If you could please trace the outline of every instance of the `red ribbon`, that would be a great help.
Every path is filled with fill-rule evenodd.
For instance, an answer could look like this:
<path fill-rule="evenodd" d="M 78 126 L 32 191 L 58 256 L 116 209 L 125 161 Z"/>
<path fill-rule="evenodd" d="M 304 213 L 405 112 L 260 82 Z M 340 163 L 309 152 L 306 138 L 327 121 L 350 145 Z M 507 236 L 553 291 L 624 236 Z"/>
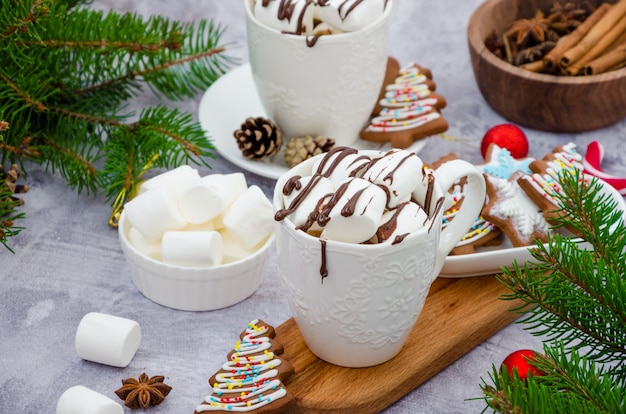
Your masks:
<path fill-rule="evenodd" d="M 626 195 L 626 178 L 622 178 L 611 175 L 602 170 L 601 165 L 604 155 L 604 146 L 599 142 L 593 141 L 588 146 L 583 162 L 584 168 L 584 172 L 600 179 L 612 186 L 622 195 Z"/>

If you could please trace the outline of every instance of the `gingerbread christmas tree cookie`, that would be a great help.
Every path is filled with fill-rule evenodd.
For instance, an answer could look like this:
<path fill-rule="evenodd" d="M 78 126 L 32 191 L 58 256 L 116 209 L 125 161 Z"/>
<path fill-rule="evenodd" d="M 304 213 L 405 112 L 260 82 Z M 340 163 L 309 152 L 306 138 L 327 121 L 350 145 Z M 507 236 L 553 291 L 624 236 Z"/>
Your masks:
<path fill-rule="evenodd" d="M 373 116 L 367 126 L 361 130 L 360 136 L 363 140 L 381 143 L 390 142 L 394 148 L 407 148 L 416 140 L 444 132 L 448 129 L 448 124 L 445 118 L 441 115 L 440 110 L 446 106 L 446 100 L 440 95 L 435 93 L 436 85 L 429 70 L 417 64 L 411 64 L 401 69 L 396 59 L 389 58 L 385 80 L 378 102 L 374 109 Z"/>
<path fill-rule="evenodd" d="M 275 338 L 275 332 L 273 328 L 261 320 L 255 319 L 249 323 L 247 327 L 240 335 L 240 341 L 235 342 L 234 349 L 228 355 L 228 361 L 208 380 L 213 390 L 195 410 L 194 414 L 209 412 L 238 412 L 277 413 L 286 412 L 295 401 L 293 395 L 284 387 L 283 380 L 293 373 L 293 369 L 287 361 L 278 357 L 283 351 L 282 345 Z"/>

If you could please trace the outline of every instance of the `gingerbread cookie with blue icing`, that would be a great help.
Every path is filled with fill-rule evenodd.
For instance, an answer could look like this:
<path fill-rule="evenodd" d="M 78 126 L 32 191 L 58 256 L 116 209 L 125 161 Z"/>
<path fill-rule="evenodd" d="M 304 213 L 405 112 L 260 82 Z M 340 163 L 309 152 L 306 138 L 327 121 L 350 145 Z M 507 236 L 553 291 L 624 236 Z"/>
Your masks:
<path fill-rule="evenodd" d="M 395 148 L 407 148 L 416 140 L 444 132 L 449 128 L 448 123 L 440 112 L 447 104 L 445 98 L 435 92 L 436 84 L 432 79 L 432 73 L 428 69 L 416 64 L 410 64 L 402 69 L 395 58 L 389 58 L 385 80 L 370 122 L 360 132 L 361 139 L 372 142 L 383 143 L 389 142 Z"/>
<path fill-rule="evenodd" d="M 533 171 L 530 170 L 530 163 L 536 160 L 535 158 L 529 157 L 517 159 L 513 157 L 508 149 L 500 147 L 497 144 L 493 143 L 488 146 L 485 157 L 485 163 L 476 165 L 479 170 L 485 174 L 502 179 L 508 179 L 514 173 L 519 170 L 525 174 L 529 174 Z"/>

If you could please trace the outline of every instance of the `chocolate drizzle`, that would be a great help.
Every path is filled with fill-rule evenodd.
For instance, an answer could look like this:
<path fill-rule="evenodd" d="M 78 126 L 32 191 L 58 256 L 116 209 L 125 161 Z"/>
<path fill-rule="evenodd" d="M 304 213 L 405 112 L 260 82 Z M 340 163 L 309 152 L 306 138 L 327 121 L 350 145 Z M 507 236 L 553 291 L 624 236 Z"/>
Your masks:
<path fill-rule="evenodd" d="M 327 243 L 325 240 L 320 239 L 321 247 L 321 264 L 320 269 L 321 281 L 323 285 L 323 280 L 328 276 L 327 261 L 327 255 L 326 251 Z"/>
<path fill-rule="evenodd" d="M 434 189 L 435 180 L 433 175 L 432 174 L 428 174 L 428 183 L 426 195 L 425 197 L 423 209 L 430 216 L 430 212 L 432 200 Z"/>
<path fill-rule="evenodd" d="M 293 200 L 288 207 L 281 209 L 276 212 L 274 217 L 276 221 L 281 221 L 294 212 L 311 192 L 317 183 L 323 178 L 328 178 L 337 167 L 343 159 L 350 155 L 358 152 L 356 149 L 347 147 L 337 147 L 332 149 L 325 155 L 317 169 L 307 184 Z M 281 192 L 286 195 L 291 194 L 296 187 L 301 177 L 292 177 L 286 181 Z M 306 229 L 302 229 L 305 231 L 317 220 L 319 222 L 317 218 L 313 220 Z M 332 162 L 327 166 L 328 161 L 332 158 Z M 321 227 L 324 225 L 320 223 Z M 336 153 L 337 155 L 333 158 Z"/>
<path fill-rule="evenodd" d="M 307 36 L 306 39 L 306 45 L 309 47 L 314 47 L 321 35 L 315 35 L 313 36 Z"/>
<path fill-rule="evenodd" d="M 289 195 L 295 190 L 300 190 L 302 186 L 301 180 L 302 176 L 296 175 L 288 179 L 283 188 L 282 192 L 285 196 Z"/>
<path fill-rule="evenodd" d="M 378 242 L 382 242 L 388 239 L 393 233 L 396 230 L 398 222 L 398 218 L 403 208 L 407 206 L 409 202 L 405 202 L 398 205 L 394 210 L 392 217 L 386 222 L 381 225 L 377 230 L 376 235 Z M 396 243 L 396 239 L 392 244 L 396 244 L 402 241 L 401 240 Z M 406 237 L 405 235 L 402 239 Z"/>
<path fill-rule="evenodd" d="M 339 15 L 342 21 L 346 21 L 345 20 L 352 11 L 361 4 L 363 0 L 355 0 L 352 5 L 350 5 L 342 16 L 342 9 L 352 0 L 345 0 L 338 8 Z"/>

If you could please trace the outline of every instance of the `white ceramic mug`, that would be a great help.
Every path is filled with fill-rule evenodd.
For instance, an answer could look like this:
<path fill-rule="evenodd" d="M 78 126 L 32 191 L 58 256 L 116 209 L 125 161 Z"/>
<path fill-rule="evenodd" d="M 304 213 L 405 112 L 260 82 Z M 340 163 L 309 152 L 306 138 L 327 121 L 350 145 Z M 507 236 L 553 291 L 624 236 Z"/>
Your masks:
<path fill-rule="evenodd" d="M 479 170 L 469 163 L 461 160 L 455 160 L 444 164 L 436 170 L 431 205 L 446 194 L 451 185 L 460 178 L 467 177 L 467 195 L 459 212 L 445 229 L 441 230 L 443 208 L 433 209 L 428 223 L 419 231 L 412 233 L 397 244 L 353 244 L 329 240 L 325 242 L 300 230 L 287 218 L 277 222 L 276 243 L 279 265 L 295 320 L 309 349 L 321 359 L 334 364 L 347 367 L 365 367 L 385 362 L 400 352 L 422 309 L 431 285 L 438 275 L 449 252 L 466 233 L 480 213 L 485 197 L 485 181 Z M 297 175 L 304 177 L 312 175 L 313 165 L 321 154 L 298 165 L 280 177 L 274 190 L 273 203 L 275 211 L 283 210 L 283 188 L 290 178 Z M 321 267 L 328 272 L 327 277 L 321 278 Z M 424 338 L 424 347 L 429 345 L 428 338 Z"/>
<path fill-rule="evenodd" d="M 365 126 L 377 100 L 384 78 L 388 54 L 389 30 L 397 0 L 390 0 L 382 16 L 364 28 L 353 32 L 320 36 L 312 47 L 307 45 L 307 36 L 285 34 L 258 21 L 253 14 L 254 0 L 244 0 L 247 18 L 247 34 L 250 64 L 254 82 L 261 102 L 267 116 L 277 123 L 287 140 L 295 136 L 321 135 L 335 139 L 336 145 L 350 145 L 358 139 L 360 130 Z"/>

